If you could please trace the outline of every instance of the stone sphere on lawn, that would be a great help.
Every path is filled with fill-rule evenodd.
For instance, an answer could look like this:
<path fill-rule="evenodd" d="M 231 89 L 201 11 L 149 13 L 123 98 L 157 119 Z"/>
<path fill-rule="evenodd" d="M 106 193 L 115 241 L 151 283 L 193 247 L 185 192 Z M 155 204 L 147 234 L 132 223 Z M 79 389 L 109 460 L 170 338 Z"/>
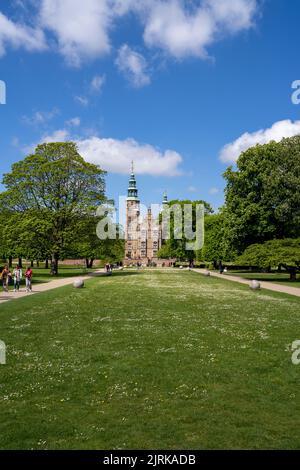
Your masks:
<path fill-rule="evenodd" d="M 261 286 L 260 282 L 259 282 L 255 280 L 253 280 L 252 282 L 251 280 L 250 287 L 253 290 L 260 290 Z"/>
<path fill-rule="evenodd" d="M 73 287 L 79 289 L 84 287 L 84 281 L 80 279 L 79 280 L 75 280 L 73 284 Z"/>

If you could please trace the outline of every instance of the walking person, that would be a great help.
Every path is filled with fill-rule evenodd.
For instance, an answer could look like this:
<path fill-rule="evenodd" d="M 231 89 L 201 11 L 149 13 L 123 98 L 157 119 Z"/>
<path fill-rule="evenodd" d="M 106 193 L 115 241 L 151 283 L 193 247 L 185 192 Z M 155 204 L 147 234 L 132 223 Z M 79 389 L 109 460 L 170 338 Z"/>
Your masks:
<path fill-rule="evenodd" d="M 28 267 L 25 273 L 26 285 L 26 292 L 32 292 L 32 280 L 33 272 L 31 267 Z"/>
<path fill-rule="evenodd" d="M 11 273 L 7 265 L 6 265 L 3 270 L 1 274 L 1 278 L 4 292 L 8 292 L 9 281 L 11 277 Z"/>
<path fill-rule="evenodd" d="M 223 274 L 224 270 L 223 264 L 221 260 L 219 262 L 219 270 L 220 274 Z"/>
<path fill-rule="evenodd" d="M 219 264 L 219 268 L 220 274 L 223 274 L 224 272 L 224 267 L 222 261 L 220 261 Z"/>
<path fill-rule="evenodd" d="M 19 291 L 20 287 L 20 285 L 22 278 L 22 270 L 19 265 L 14 269 L 13 273 L 14 285 L 14 292 Z"/>

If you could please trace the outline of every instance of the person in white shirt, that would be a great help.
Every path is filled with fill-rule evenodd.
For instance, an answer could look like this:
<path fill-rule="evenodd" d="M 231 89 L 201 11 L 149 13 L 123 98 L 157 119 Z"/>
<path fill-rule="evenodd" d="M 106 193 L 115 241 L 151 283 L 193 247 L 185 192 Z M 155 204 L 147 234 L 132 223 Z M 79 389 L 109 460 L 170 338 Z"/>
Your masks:
<path fill-rule="evenodd" d="M 22 269 L 18 266 L 14 269 L 13 273 L 14 283 L 14 292 L 19 291 L 20 287 L 20 285 L 22 278 Z"/>

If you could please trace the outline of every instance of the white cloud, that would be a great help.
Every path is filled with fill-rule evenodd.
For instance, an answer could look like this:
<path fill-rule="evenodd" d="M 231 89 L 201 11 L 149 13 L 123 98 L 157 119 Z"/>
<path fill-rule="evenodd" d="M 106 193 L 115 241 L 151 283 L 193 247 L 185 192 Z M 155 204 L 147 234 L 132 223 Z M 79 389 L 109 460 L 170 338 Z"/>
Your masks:
<path fill-rule="evenodd" d="M 154 1 L 148 12 L 148 16 L 145 22 L 144 41 L 148 46 L 159 47 L 176 58 L 181 59 L 187 56 L 194 56 L 204 58 L 207 56 L 207 47 L 217 40 L 222 35 L 236 33 L 242 30 L 250 28 L 253 24 L 253 19 L 257 9 L 257 0 L 203 0 L 201 4 L 197 2 L 186 2 L 179 0 L 168 0 L 166 1 Z"/>
<path fill-rule="evenodd" d="M 23 122 L 29 125 L 36 126 L 43 125 L 47 123 L 53 119 L 53 118 L 59 114 L 59 110 L 56 108 L 52 109 L 54 110 L 48 111 L 38 111 L 34 112 L 32 116 L 23 116 L 22 119 Z"/>
<path fill-rule="evenodd" d="M 81 121 L 79 117 L 75 117 L 71 119 L 70 118 L 67 122 L 66 120 L 66 125 L 72 127 L 76 127 L 80 126 Z"/>
<path fill-rule="evenodd" d="M 220 191 L 218 188 L 214 187 L 213 187 L 209 189 L 209 194 L 214 195 L 218 194 Z"/>
<path fill-rule="evenodd" d="M 220 159 L 225 163 L 232 163 L 236 162 L 241 153 L 258 144 L 265 144 L 271 141 L 279 142 L 284 138 L 291 137 L 300 134 L 300 121 L 283 120 L 275 123 L 269 128 L 259 130 L 255 132 L 251 133 L 246 132 L 233 142 L 224 146 L 220 153 Z"/>
<path fill-rule="evenodd" d="M 43 136 L 41 140 L 42 143 L 46 143 L 61 142 L 67 141 L 70 137 L 69 131 L 65 129 L 60 129 L 62 130 L 57 130 L 52 133 L 53 134 Z"/>
<path fill-rule="evenodd" d="M 69 64 L 75 66 L 79 66 L 83 60 L 90 59 L 94 59 L 107 53 L 110 51 L 109 31 L 112 20 L 112 13 L 109 0 L 62 0 L 42 0 L 40 12 L 40 21 L 43 27 L 51 31 L 57 38 L 59 52 L 64 56 Z"/>
<path fill-rule="evenodd" d="M 104 75 L 98 75 L 94 76 L 91 82 L 91 86 L 90 87 L 92 92 L 101 92 L 106 80 L 106 76 Z"/>
<path fill-rule="evenodd" d="M 108 139 L 96 137 L 92 137 L 85 140 L 78 141 L 79 150 L 82 156 L 88 161 L 99 165 L 106 170 L 113 173 L 117 173 L 128 174 L 131 165 L 131 161 L 134 160 L 136 173 L 141 174 L 146 174 L 156 176 L 175 176 L 180 174 L 179 166 L 182 161 L 182 157 L 177 152 L 170 150 L 163 152 L 152 146 L 147 144 L 140 144 L 132 139 L 122 140 Z"/>
<path fill-rule="evenodd" d="M 52 134 L 44 134 L 39 141 L 31 144 L 20 147 L 23 152 L 23 153 L 28 154 L 32 153 L 36 150 L 37 145 L 45 143 L 62 142 L 63 142 L 67 141 L 72 139 L 71 138 L 69 131 L 65 129 L 57 129 L 59 130 L 55 130 Z"/>
<path fill-rule="evenodd" d="M 215 21 L 226 29 L 231 32 L 235 32 L 252 27 L 257 10 L 257 0 L 206 0 L 206 2 L 211 11 Z"/>
<path fill-rule="evenodd" d="M 143 174 L 155 176 L 165 176 L 172 177 L 182 174 L 179 167 L 183 160 L 182 156 L 175 151 L 171 150 L 161 151 L 153 146 L 148 144 L 141 144 L 133 139 L 120 140 L 108 138 L 101 138 L 94 136 L 84 139 L 74 138 L 68 129 L 58 129 L 51 134 L 42 136 L 39 143 L 46 143 L 70 141 L 71 140 L 78 144 L 79 152 L 86 161 L 99 165 L 105 170 L 111 173 L 128 174 L 130 170 L 132 159 L 135 164 L 135 172 L 138 174 Z M 33 152 L 38 143 L 33 144 L 22 148 L 25 153 L 29 153 Z"/>
<path fill-rule="evenodd" d="M 133 50 L 125 43 L 118 51 L 118 56 L 116 60 L 116 63 L 119 69 L 127 78 L 132 84 L 134 86 L 138 88 L 150 84 L 151 80 L 147 70 L 147 63 L 144 57 L 139 53 Z"/>
<path fill-rule="evenodd" d="M 189 186 L 188 189 L 189 192 L 194 193 L 198 192 L 198 189 L 194 186 Z"/>
<path fill-rule="evenodd" d="M 38 28 L 37 29 L 18 23 L 16 23 L 7 18 L 4 14 L 0 12 L 0 57 L 6 53 L 6 48 L 11 47 L 17 49 L 22 48 L 28 51 L 42 51 L 47 48 L 45 39 L 44 34 L 42 30 Z"/>
<path fill-rule="evenodd" d="M 201 8 L 193 12 L 189 12 L 183 8 L 182 2 L 175 0 L 170 0 L 167 2 L 158 2 L 154 4 L 151 10 L 145 26 L 144 37 L 145 43 L 149 46 L 158 47 L 166 51 L 171 55 L 177 58 L 182 58 L 188 55 L 203 57 L 206 55 L 205 46 L 212 42 L 214 30 L 214 23 L 210 14 Z"/>
<path fill-rule="evenodd" d="M 41 0 L 33 3 L 38 8 L 38 16 L 34 9 L 31 15 L 31 21 L 35 22 L 36 28 L 13 22 L 0 13 L 0 55 L 5 52 L 6 45 L 25 48 L 29 50 L 42 50 L 46 47 L 45 32 L 49 41 L 71 66 L 80 66 L 84 61 L 93 60 L 111 52 L 111 31 L 126 13 L 133 13 L 144 29 L 143 36 L 145 44 L 150 47 L 159 48 L 173 57 L 180 59 L 190 56 L 205 58 L 208 54 L 207 48 L 219 39 L 253 27 L 258 9 L 258 0 L 84 0 Z M 133 51 L 127 50 L 127 64 L 124 68 L 136 78 L 137 83 L 146 84 L 150 81 L 145 69 L 144 57 Z"/>
<path fill-rule="evenodd" d="M 89 105 L 89 101 L 88 98 L 87 98 L 83 96 L 75 96 L 74 99 L 75 101 L 81 105 L 81 106 L 86 107 Z"/>

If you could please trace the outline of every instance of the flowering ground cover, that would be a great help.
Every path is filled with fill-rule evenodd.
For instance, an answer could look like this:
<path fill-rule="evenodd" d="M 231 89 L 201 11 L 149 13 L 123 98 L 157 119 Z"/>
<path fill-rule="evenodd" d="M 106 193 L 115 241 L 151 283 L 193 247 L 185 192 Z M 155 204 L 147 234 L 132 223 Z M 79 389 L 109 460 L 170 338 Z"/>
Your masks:
<path fill-rule="evenodd" d="M 265 291 L 253 292 L 245 286 L 228 281 L 205 277 L 189 271 L 135 271 L 114 273 L 112 277 L 95 278 L 88 281 L 84 289 L 76 290 L 70 286 L 0 305 L 0 337 L 7 345 L 7 364 L 0 367 L 0 448 L 6 449 L 294 449 L 300 447 L 300 367 L 292 364 L 291 344 L 300 337 L 300 298 Z"/>

